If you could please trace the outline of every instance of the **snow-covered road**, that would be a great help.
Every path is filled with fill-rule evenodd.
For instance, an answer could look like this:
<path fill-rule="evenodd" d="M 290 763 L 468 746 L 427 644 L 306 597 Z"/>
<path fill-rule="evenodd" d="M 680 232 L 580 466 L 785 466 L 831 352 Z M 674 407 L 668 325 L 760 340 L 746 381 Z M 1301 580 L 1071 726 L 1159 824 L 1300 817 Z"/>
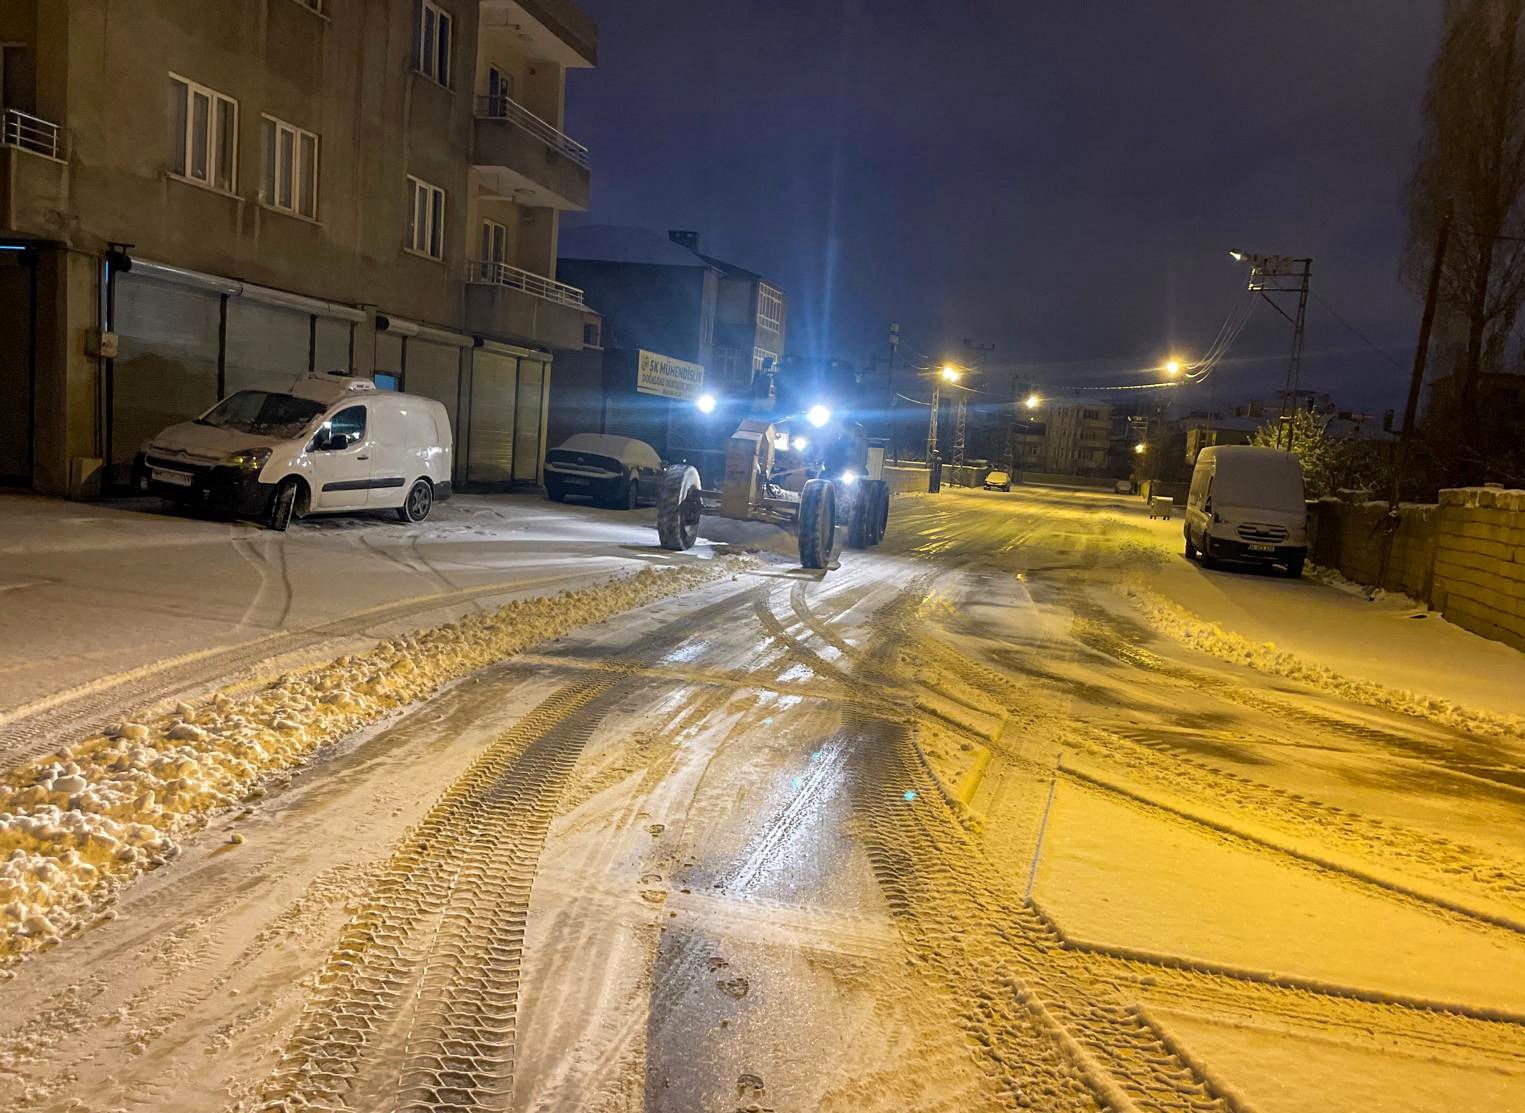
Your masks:
<path fill-rule="evenodd" d="M 1329 586 L 1205 572 L 1180 560 L 1178 523 L 1149 523 L 1133 501 L 1077 492 L 1022 490 L 898 499 L 885 545 L 819 578 L 764 556 L 738 565 L 652 554 L 649 535 L 623 516 L 509 503 L 534 535 L 426 544 L 399 559 L 375 522 L 292 536 L 318 566 L 341 543 L 407 597 L 491 587 L 510 565 L 606 560 L 575 587 L 623 568 L 707 563 L 689 591 L 583 597 L 589 624 L 532 647 L 465 674 L 432 664 L 460 635 L 405 643 L 435 687 L 367 690 L 354 719 L 370 723 L 263 778 L 247 799 L 170 830 L 179 855 L 95 900 L 100 919 L 8 966 L 0 989 L 0 1108 L 198 1111 L 223 1108 L 612 1110 L 1450 1110 L 1519 1107 L 1525 1085 L 1525 735 L 1515 729 L 1518 657 L 1448 627 L 1407 620 L 1403 670 L 1382 671 L 1384 614 Z M 311 663 L 366 649 L 390 629 L 341 623 L 378 600 L 357 595 L 316 606 L 298 653 Z M 182 629 L 168 610 L 153 620 L 182 654 L 243 642 L 232 603 L 204 629 Z M 212 707 L 226 724 L 251 689 L 244 673 Z M 81 544 L 58 582 L 93 576 Z M 131 661 L 108 654 L 92 667 L 109 680 Z M 1408 662 L 1429 643 L 1434 684 Z M 1279 650 L 1246 657 L 1232 635 Z M 475 597 L 444 606 L 434 622 L 480 604 Z M 1341 628 L 1321 642 L 1317 614 Z"/>

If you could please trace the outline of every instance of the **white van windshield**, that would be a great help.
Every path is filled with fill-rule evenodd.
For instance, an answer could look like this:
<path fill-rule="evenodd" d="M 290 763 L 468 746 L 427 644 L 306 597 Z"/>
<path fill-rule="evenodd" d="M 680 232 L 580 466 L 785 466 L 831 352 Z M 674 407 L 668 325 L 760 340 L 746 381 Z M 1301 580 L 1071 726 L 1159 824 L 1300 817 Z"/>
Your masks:
<path fill-rule="evenodd" d="M 311 421 L 327 408 L 325 403 L 292 395 L 255 390 L 243 390 L 230 395 L 195 423 L 257 435 L 284 439 L 299 436 Z"/>
<path fill-rule="evenodd" d="M 1211 494 L 1215 504 L 1222 507 L 1230 506 L 1247 509 L 1284 510 L 1301 510 L 1304 502 L 1304 487 L 1300 465 L 1295 456 L 1284 453 L 1270 458 L 1259 456 L 1253 459 L 1233 459 L 1220 457 L 1213 480 Z"/>

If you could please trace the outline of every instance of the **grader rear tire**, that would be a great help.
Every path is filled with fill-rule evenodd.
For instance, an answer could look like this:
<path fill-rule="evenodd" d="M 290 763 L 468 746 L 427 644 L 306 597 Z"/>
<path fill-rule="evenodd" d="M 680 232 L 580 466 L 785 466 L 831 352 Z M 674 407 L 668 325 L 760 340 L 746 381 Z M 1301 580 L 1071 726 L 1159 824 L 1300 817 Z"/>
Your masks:
<path fill-rule="evenodd" d="M 660 543 L 663 548 L 675 551 L 692 549 L 697 537 L 701 506 L 698 492 L 701 486 L 699 474 L 693 466 L 675 465 L 664 471 L 657 499 L 657 525 Z"/>
<path fill-rule="evenodd" d="M 798 526 L 798 541 L 801 566 L 808 569 L 828 569 L 834 543 L 836 516 L 835 487 L 830 481 L 818 478 L 807 481 L 801 493 Z"/>

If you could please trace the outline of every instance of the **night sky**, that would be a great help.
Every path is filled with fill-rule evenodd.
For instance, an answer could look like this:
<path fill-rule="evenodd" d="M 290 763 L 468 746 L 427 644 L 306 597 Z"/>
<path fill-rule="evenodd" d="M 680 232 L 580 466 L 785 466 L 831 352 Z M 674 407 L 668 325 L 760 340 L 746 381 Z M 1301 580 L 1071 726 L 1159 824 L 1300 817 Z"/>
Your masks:
<path fill-rule="evenodd" d="M 1316 301 L 1311 304 L 1303 385 L 1331 391 L 1343 405 L 1377 410 L 1401 404 L 1418 316 L 1418 298 L 1399 281 L 1405 229 L 1402 201 L 1418 136 L 1425 75 L 1437 42 L 1440 0 L 1293 0 L 1289 2 L 906 2 L 902 0 L 578 0 L 600 26 L 600 68 L 568 74 L 567 132 L 593 150 L 593 209 L 569 221 L 701 230 L 705 250 L 776 279 L 790 295 L 790 351 L 860 360 L 885 348 L 889 320 L 902 322 L 904 355 L 940 358 L 968 339 L 997 346 L 986 366 L 1018 372 L 1058 395 L 1067 385 L 1146 382 L 1169 351 L 1200 354 L 1242 293 L 1245 269 L 1227 258 L 1227 248 L 1315 257 L 1313 291 L 1386 354 L 1375 353 Z M 1265 395 L 1282 384 L 1291 328 L 1263 304 L 1217 377 L 1217 405 Z"/>

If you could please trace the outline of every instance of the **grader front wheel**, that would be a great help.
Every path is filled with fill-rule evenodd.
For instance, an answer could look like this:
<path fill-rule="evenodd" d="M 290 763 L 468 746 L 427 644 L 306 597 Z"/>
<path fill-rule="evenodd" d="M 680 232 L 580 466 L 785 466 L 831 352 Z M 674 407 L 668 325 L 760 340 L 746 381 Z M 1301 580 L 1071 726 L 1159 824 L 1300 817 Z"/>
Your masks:
<path fill-rule="evenodd" d="M 663 474 L 657 500 L 657 525 L 660 543 L 663 548 L 678 551 L 691 549 L 697 539 L 701 507 L 699 492 L 701 484 L 697 470 L 691 466 L 679 465 L 668 468 Z"/>
<path fill-rule="evenodd" d="M 835 488 L 829 480 L 816 478 L 808 481 L 801 492 L 799 508 L 798 529 L 799 556 L 802 567 L 809 569 L 827 569 L 833 549 L 836 523 L 836 509 Z"/>

